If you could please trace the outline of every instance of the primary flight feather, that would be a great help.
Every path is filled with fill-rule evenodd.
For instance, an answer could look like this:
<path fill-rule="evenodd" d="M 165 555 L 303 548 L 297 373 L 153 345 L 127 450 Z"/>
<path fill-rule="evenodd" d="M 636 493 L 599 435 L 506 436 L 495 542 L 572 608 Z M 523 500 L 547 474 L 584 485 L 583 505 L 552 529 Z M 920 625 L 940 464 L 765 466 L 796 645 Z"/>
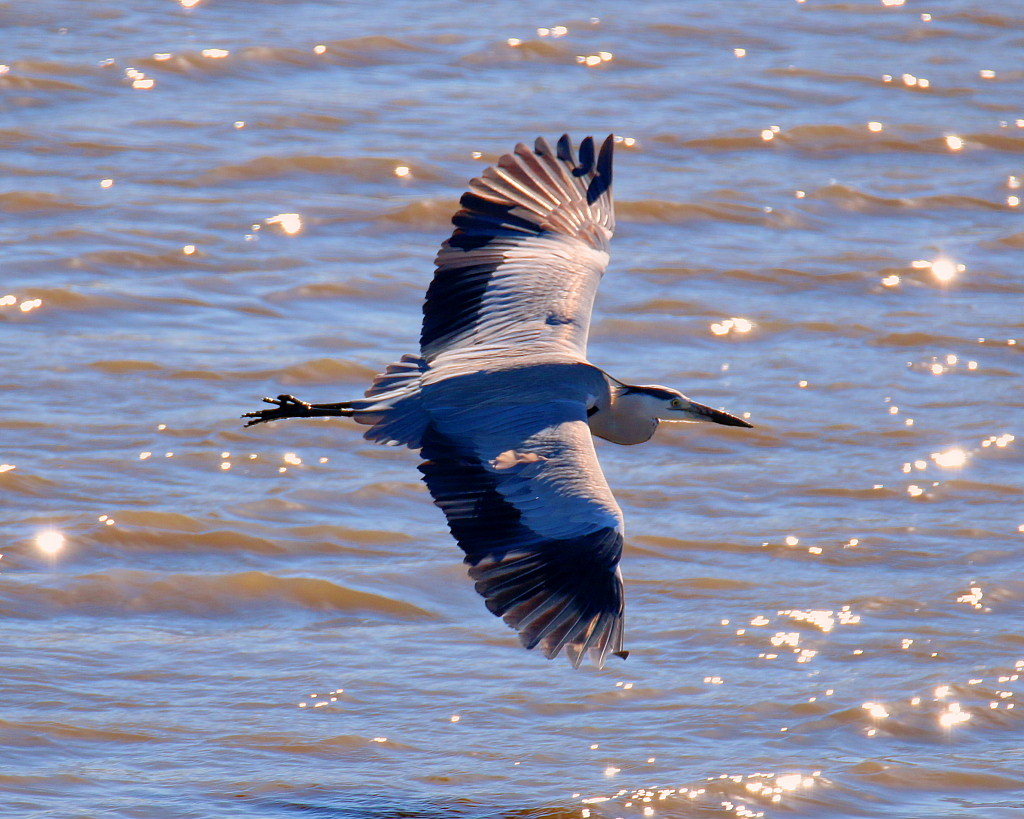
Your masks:
<path fill-rule="evenodd" d="M 553 147 L 540 137 L 531 148 L 522 143 L 471 182 L 452 221 L 456 229 L 442 245 L 424 304 L 419 355 L 407 355 L 377 376 L 362 400 L 311 405 L 288 395 L 264 400 L 274 407 L 246 414 L 248 425 L 289 417 L 348 416 L 369 427 L 364 436 L 379 443 L 417 448 L 424 459 L 419 468 L 436 505 L 442 509 L 487 608 L 515 629 L 526 649 L 539 647 L 549 659 L 564 651 L 576 667 L 588 653 L 600 667 L 610 652 L 623 657 L 623 584 L 618 566 L 623 546 L 623 516 L 602 473 L 593 444 L 593 434 L 622 445 L 648 441 L 661 420 L 699 420 L 749 428 L 744 420 L 698 403 L 667 387 L 626 385 L 587 362 L 587 338 L 594 299 L 609 258 L 608 247 L 614 228 L 611 135 L 598 150 L 588 136 L 575 152 L 567 134 Z"/>

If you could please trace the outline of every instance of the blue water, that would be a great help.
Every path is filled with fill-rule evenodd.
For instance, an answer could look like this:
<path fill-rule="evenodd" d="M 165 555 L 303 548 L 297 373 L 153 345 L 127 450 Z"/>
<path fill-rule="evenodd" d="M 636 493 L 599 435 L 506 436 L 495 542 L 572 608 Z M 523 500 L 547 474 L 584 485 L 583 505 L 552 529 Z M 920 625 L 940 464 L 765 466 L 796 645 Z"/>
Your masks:
<path fill-rule="evenodd" d="M 1024 75 L 1015 60 L 1023 18 L 1015 7 L 965 3 L 592 4 L 306 3 L 263 5 L 208 1 L 197 4 L 0 4 L 0 242 L 4 244 L 0 321 L 1 614 L 0 814 L 18 817 L 503 817 L 778 816 L 1002 819 L 1022 814 L 1019 675 L 1024 667 L 1020 378 L 1024 325 L 1020 274 Z M 627 662 L 577 671 L 524 650 L 474 593 L 457 548 L 417 477 L 415 453 L 369 445 L 344 421 L 294 421 L 244 430 L 237 416 L 282 391 L 320 402 L 357 397 L 380 368 L 416 347 L 421 299 L 465 182 L 521 139 L 618 133 L 615 185 L 619 224 L 592 329 L 590 359 L 627 382 L 666 384 L 750 418 L 756 430 L 664 427 L 642 448 L 597 443 L 602 466 L 626 516 Z M 295 213 L 301 228 L 290 236 L 272 217 Z M 612 53 L 595 68 L 577 58 Z"/>

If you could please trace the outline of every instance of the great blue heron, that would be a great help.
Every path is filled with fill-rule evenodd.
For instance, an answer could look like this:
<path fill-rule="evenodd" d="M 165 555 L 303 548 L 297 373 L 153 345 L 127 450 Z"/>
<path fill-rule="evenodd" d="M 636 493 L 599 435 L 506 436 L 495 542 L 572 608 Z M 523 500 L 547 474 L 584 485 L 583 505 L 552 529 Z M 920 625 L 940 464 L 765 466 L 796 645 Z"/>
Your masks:
<path fill-rule="evenodd" d="M 540 646 L 549 659 L 564 649 L 575 667 L 588 652 L 599 667 L 610 652 L 623 657 L 624 598 L 619 563 L 623 542 L 623 516 L 601 471 L 591 435 L 624 445 L 649 441 L 660 421 L 709 421 L 730 426 L 751 427 L 745 420 L 693 401 L 672 388 L 627 385 L 587 362 L 587 337 L 595 294 L 607 264 L 614 222 L 611 188 L 613 139 L 610 135 L 596 154 L 593 138 L 583 139 L 576 156 L 567 134 L 553 148 L 541 137 L 532 149 L 523 143 L 471 181 L 452 220 L 455 229 L 435 258 L 436 269 L 424 303 L 419 355 L 407 355 L 376 377 L 362 400 L 312 405 L 288 395 L 262 399 L 274 407 L 246 414 L 248 425 L 292 417 L 347 416 L 370 427 L 364 437 L 375 442 L 418 449 L 424 459 L 419 468 L 436 505 L 442 509 L 487 608 L 517 630 L 525 648 Z"/>

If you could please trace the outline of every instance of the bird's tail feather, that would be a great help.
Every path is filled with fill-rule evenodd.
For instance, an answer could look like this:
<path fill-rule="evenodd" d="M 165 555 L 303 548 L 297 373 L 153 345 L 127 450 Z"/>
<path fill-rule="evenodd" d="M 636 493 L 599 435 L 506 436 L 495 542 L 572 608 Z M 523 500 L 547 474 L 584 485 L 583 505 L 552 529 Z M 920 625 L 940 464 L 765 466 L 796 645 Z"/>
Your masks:
<path fill-rule="evenodd" d="M 354 420 L 371 427 L 363 436 L 369 440 L 386 445 L 404 445 L 414 449 L 422 446 L 422 437 L 429 421 L 420 399 L 420 378 L 429 365 L 419 356 L 405 354 L 400 361 L 389 365 L 383 373 L 378 374 L 365 394 L 366 398 L 351 403 L 355 409 Z"/>
<path fill-rule="evenodd" d="M 367 399 L 399 392 L 404 394 L 419 389 L 419 379 L 429 366 L 421 356 L 406 354 L 397 362 L 388 365 L 384 372 L 376 375 L 370 387 L 364 393 Z"/>

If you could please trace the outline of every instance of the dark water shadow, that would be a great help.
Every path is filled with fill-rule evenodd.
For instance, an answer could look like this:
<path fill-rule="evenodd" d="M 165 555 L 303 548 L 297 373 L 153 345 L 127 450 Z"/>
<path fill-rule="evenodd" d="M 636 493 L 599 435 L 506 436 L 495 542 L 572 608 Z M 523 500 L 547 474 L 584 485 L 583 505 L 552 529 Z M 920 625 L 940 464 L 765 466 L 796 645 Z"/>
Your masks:
<path fill-rule="evenodd" d="M 241 796 L 233 804 L 243 801 L 249 802 L 257 815 L 302 816 L 329 819 L 578 819 L 580 812 L 579 806 L 560 807 L 542 806 L 520 807 L 488 805 L 466 800 L 435 802 L 414 796 L 324 793 L 311 792 L 296 798 L 281 799 Z"/>

